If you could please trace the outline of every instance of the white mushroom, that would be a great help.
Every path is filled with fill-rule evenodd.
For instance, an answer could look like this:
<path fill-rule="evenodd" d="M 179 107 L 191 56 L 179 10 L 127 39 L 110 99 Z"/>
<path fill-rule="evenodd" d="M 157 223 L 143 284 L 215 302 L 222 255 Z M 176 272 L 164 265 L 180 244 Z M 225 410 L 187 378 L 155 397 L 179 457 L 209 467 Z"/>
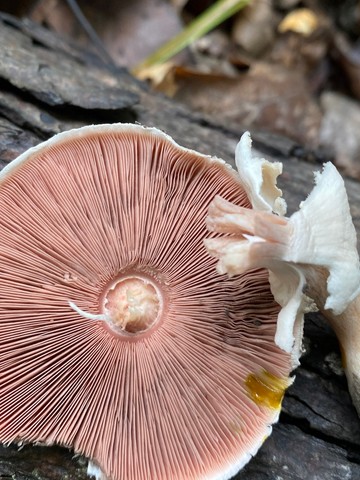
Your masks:
<path fill-rule="evenodd" d="M 282 192 L 276 186 L 276 178 L 282 170 L 282 163 L 273 164 L 263 159 L 251 158 L 251 140 L 249 134 L 245 132 L 236 149 L 236 162 L 241 180 L 254 209 L 248 209 L 236 206 L 217 196 L 210 206 L 207 222 L 209 230 L 232 235 L 205 240 L 206 246 L 211 254 L 219 259 L 217 268 L 220 273 L 239 274 L 251 268 L 265 267 L 269 269 L 269 279 L 274 298 L 282 307 L 278 320 L 275 342 L 281 349 L 292 353 L 294 367 L 298 364 L 301 348 L 303 314 L 314 309 L 313 299 L 332 325 L 339 339 L 344 359 L 344 365 L 353 401 L 360 414 L 360 352 L 360 270 L 359 257 L 356 247 L 356 233 L 352 221 L 343 179 L 331 162 L 325 164 L 323 172 L 315 174 L 315 187 L 298 211 L 289 217 L 285 217 L 286 205 L 281 196 Z M 304 291 L 306 283 L 308 287 L 305 296 Z"/>

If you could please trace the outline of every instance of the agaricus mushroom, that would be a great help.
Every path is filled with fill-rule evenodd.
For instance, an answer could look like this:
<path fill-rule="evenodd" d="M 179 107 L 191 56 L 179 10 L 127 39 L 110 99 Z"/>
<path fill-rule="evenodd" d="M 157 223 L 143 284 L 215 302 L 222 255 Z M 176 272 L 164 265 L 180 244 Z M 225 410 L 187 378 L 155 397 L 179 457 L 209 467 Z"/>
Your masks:
<path fill-rule="evenodd" d="M 209 204 L 216 194 L 244 208 L 250 205 L 237 173 L 220 160 L 204 156 L 181 147 L 160 131 L 132 125 L 105 125 L 88 127 L 60 134 L 23 154 L 0 173 L 0 441 L 6 444 L 31 442 L 48 445 L 57 444 L 72 448 L 90 459 L 89 474 L 113 480 L 160 480 L 227 479 L 232 477 L 256 452 L 271 431 L 271 424 L 277 421 L 284 390 L 292 381 L 288 378 L 294 364 L 290 353 L 279 348 L 274 341 L 279 308 L 270 292 L 267 269 L 257 269 L 232 278 L 216 272 L 215 261 L 204 248 L 203 238 L 214 236 L 207 231 L 205 221 Z"/>
<path fill-rule="evenodd" d="M 300 206 L 300 210 L 288 218 L 285 217 L 286 205 L 276 184 L 277 177 L 282 171 L 282 163 L 272 164 L 264 159 L 252 158 L 250 134 L 245 133 L 239 143 L 236 152 L 236 160 L 240 179 L 254 209 L 235 205 L 220 197 L 216 197 L 209 207 L 208 228 L 212 231 L 228 235 L 204 241 L 209 252 L 219 260 L 217 269 L 220 274 L 227 273 L 231 276 L 241 274 L 250 269 L 264 267 L 269 269 L 269 277 L 272 294 L 282 308 L 279 314 L 275 342 L 283 350 L 292 354 L 295 366 L 298 362 L 301 351 L 302 328 L 304 312 L 315 309 L 314 301 L 328 319 L 337 334 L 343 354 L 344 365 L 353 402 L 360 416 L 360 266 L 356 243 L 356 233 L 352 221 L 344 183 L 336 168 L 330 162 L 325 165 L 322 173 L 315 173 L 316 185 L 308 197 Z M 307 284 L 306 295 L 304 291 Z"/>

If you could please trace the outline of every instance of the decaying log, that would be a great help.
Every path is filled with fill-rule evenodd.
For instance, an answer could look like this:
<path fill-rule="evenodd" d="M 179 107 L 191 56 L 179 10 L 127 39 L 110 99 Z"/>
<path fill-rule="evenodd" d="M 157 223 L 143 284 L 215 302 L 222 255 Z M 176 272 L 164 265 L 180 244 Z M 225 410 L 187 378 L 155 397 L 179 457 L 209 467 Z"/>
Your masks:
<path fill-rule="evenodd" d="M 230 126 L 219 124 L 215 118 L 206 118 L 149 91 L 147 87 L 134 79 L 124 70 L 109 71 L 95 55 L 83 51 L 39 26 L 4 15 L 0 15 L 0 162 L 2 167 L 23 151 L 56 133 L 74 127 L 93 123 L 135 121 L 165 130 L 180 144 L 208 154 L 216 155 L 233 164 L 234 149 L 241 133 Z M 236 478 L 240 480 L 360 480 L 360 422 L 351 403 L 341 365 L 338 345 L 334 335 L 319 313 L 307 316 L 305 332 L 305 351 L 301 366 L 296 372 L 296 380 L 285 396 L 280 421 L 258 454 Z M 86 479 L 86 460 L 60 447 L 27 446 L 20 449 L 16 446 L 0 447 L 0 479 L 35 480 Z M 312 171 L 321 168 L 321 160 L 314 155 L 310 158 L 294 143 L 283 138 L 262 135 L 254 132 L 254 148 L 269 159 L 283 161 L 285 173 L 281 184 L 291 212 L 305 198 L 313 182 Z M 360 232 L 360 184 L 352 180 L 346 180 L 354 220 L 358 233 Z"/>

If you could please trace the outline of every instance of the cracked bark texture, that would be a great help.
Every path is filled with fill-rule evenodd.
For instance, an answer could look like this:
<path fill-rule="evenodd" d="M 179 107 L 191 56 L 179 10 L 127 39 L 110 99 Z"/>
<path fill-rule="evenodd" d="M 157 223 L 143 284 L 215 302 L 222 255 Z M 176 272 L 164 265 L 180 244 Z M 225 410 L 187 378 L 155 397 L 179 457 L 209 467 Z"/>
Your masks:
<path fill-rule="evenodd" d="M 83 51 L 48 31 L 26 20 L 22 21 L 0 13 L 0 148 L 0 167 L 4 165 L 28 148 L 62 130 L 93 123 L 135 121 L 165 130 L 180 144 L 207 154 L 216 155 L 233 164 L 235 146 L 242 132 L 229 125 L 218 124 L 216 119 L 197 114 L 159 95 L 151 93 L 146 86 L 135 80 L 123 69 L 109 70 L 94 54 Z M 360 423 L 350 399 L 341 365 L 339 350 L 335 335 L 319 314 L 311 314 L 306 319 L 304 346 L 306 351 L 296 374 L 296 380 L 285 396 L 280 420 L 258 454 L 235 478 L 241 480 L 360 480 Z M 43 447 L 26 445 L 21 449 L 14 446 L 0 447 L 0 479 L 23 480 L 82 480 L 86 478 L 86 459 L 58 447 Z M 283 161 L 285 173 L 282 178 L 281 185 L 291 213 L 306 196 L 313 183 L 312 171 L 320 168 L 322 159 L 312 152 L 307 152 L 287 139 L 253 132 L 254 146 L 258 153 L 272 160 Z M 360 233 L 360 185 L 355 181 L 345 180 L 356 228 Z"/>

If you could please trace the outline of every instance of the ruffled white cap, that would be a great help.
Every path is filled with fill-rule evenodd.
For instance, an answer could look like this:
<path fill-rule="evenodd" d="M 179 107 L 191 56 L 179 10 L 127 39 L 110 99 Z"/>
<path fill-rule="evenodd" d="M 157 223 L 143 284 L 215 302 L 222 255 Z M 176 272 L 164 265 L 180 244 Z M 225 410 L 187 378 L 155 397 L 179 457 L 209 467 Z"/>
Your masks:
<path fill-rule="evenodd" d="M 313 265 L 325 268 L 328 273 L 325 309 L 331 309 L 335 315 L 342 313 L 348 305 L 360 292 L 360 269 L 359 258 L 356 247 L 356 233 L 352 222 L 344 181 L 332 163 L 325 165 L 322 173 L 315 173 L 316 185 L 306 200 L 300 205 L 300 209 L 289 218 L 283 216 L 286 210 L 286 204 L 281 197 L 282 192 L 276 187 L 276 179 L 282 170 L 282 163 L 272 164 L 266 160 L 251 157 L 251 142 L 249 133 L 245 133 L 238 144 L 236 151 L 236 162 L 242 184 L 254 208 L 248 209 L 234 205 L 219 197 L 215 198 L 209 208 L 208 227 L 211 231 L 232 235 L 205 240 L 205 244 L 211 254 L 219 259 L 217 271 L 231 275 L 239 274 L 253 268 L 264 267 L 269 269 L 269 278 L 271 289 L 275 299 L 282 308 L 279 314 L 275 339 L 276 344 L 287 352 L 292 353 L 294 366 L 298 364 L 300 354 L 304 313 L 316 309 L 314 302 L 303 293 L 308 267 Z"/>

